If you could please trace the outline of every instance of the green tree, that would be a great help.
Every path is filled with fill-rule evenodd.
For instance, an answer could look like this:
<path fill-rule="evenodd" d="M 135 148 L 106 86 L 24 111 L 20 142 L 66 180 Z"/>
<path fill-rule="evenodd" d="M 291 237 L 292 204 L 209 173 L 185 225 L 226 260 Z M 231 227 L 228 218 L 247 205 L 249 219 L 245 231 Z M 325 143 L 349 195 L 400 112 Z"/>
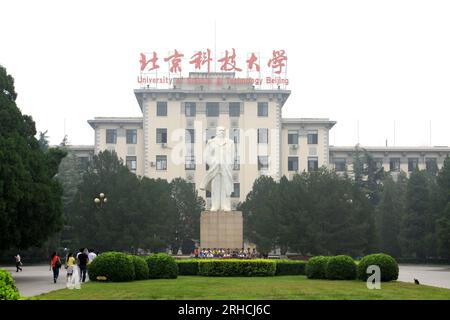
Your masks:
<path fill-rule="evenodd" d="M 205 208 L 205 200 L 199 196 L 197 191 L 192 185 L 180 177 L 172 180 L 170 184 L 171 188 L 171 196 L 174 202 L 176 210 L 175 229 L 176 234 L 172 249 L 174 253 L 177 253 L 179 248 L 183 248 L 183 253 L 191 253 L 194 248 L 194 241 L 200 239 L 200 214 Z"/>
<path fill-rule="evenodd" d="M 427 238 L 430 237 L 430 228 L 431 214 L 430 209 L 431 207 L 429 181 L 427 177 L 427 172 L 416 170 L 411 173 L 407 186 L 406 195 L 406 205 L 404 217 L 402 223 L 402 234 L 401 239 L 402 247 L 402 251 L 404 255 L 421 259 L 425 259 L 429 254 L 427 251 Z"/>
<path fill-rule="evenodd" d="M 244 223 L 244 237 L 257 245 L 259 251 L 265 254 L 269 252 L 277 246 L 279 242 L 279 196 L 277 183 L 270 176 L 262 176 L 255 180 L 251 191 L 247 194 L 245 202 L 240 205 L 238 209 L 243 211 Z"/>
<path fill-rule="evenodd" d="M 436 224 L 436 231 L 438 246 L 439 255 L 448 259 L 450 258 L 450 157 L 447 156 L 441 169 L 438 174 L 437 178 L 438 194 L 436 210 L 438 213 Z"/>
<path fill-rule="evenodd" d="M 58 181 L 54 179 L 61 159 L 65 156 L 65 152 L 56 148 L 52 148 L 45 151 L 41 149 L 38 141 L 35 137 L 36 133 L 35 124 L 30 116 L 22 115 L 15 103 L 16 95 L 13 78 L 7 74 L 6 69 L 0 66 L 0 249 L 15 247 L 25 249 L 31 246 L 40 246 L 51 235 L 62 228 L 62 204 L 61 199 L 62 189 Z"/>
<path fill-rule="evenodd" d="M 400 222 L 403 218 L 404 204 L 404 196 L 402 188 L 399 182 L 394 182 L 391 176 L 387 176 L 383 182 L 383 189 L 380 202 L 376 209 L 378 218 L 377 222 L 380 242 L 380 251 L 395 257 L 400 257 L 401 253 L 399 236 L 400 232 Z"/>

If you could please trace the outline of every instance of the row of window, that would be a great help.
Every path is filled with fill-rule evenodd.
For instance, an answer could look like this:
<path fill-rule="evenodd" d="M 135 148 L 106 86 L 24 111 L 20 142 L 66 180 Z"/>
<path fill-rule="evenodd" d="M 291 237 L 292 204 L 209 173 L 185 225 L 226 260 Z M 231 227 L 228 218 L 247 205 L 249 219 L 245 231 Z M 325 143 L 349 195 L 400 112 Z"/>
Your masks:
<path fill-rule="evenodd" d="M 219 102 L 206 102 L 206 117 L 219 117 L 220 111 L 220 106 Z M 241 111 L 241 102 L 228 102 L 228 113 L 230 117 L 240 117 Z M 197 113 L 197 106 L 196 102 L 185 102 L 185 117 L 195 117 Z M 257 117 L 268 117 L 268 102 L 258 102 L 257 107 Z M 157 101 L 157 116 L 167 116 L 167 101 Z"/>
<path fill-rule="evenodd" d="M 426 166 L 426 170 L 430 172 L 435 172 L 437 169 L 437 158 L 426 158 L 425 161 Z M 335 170 L 341 172 L 346 171 L 346 158 L 335 158 L 334 161 L 335 166 Z M 390 158 L 389 163 L 390 171 L 396 172 L 400 172 L 400 158 Z M 419 158 L 408 158 L 408 172 L 411 172 L 418 168 Z M 379 158 L 375 158 L 374 160 L 378 168 L 381 168 L 383 165 L 383 159 Z"/>
<path fill-rule="evenodd" d="M 294 157 L 288 157 L 288 171 L 298 171 L 299 169 L 299 161 L 298 157 Z M 316 157 L 308 157 L 307 164 L 307 168 L 309 172 L 318 170 L 318 158 Z"/>
<path fill-rule="evenodd" d="M 257 131 L 257 143 L 268 143 L 269 130 L 266 128 L 259 128 Z M 167 128 L 156 128 L 156 143 L 167 143 Z M 106 144 L 117 144 L 117 129 L 106 129 Z M 126 144 L 137 144 L 137 129 L 126 129 Z M 308 132 L 307 137 L 307 144 L 318 144 L 318 134 L 316 130 L 312 132 Z M 186 143 L 195 143 L 195 129 L 186 129 Z M 293 132 L 289 130 L 288 137 L 288 144 L 298 144 L 298 131 Z M 230 130 L 230 137 L 235 143 L 239 143 L 239 138 L 240 130 L 236 128 Z M 206 129 L 206 141 L 213 138 L 216 130 L 215 128 Z"/>

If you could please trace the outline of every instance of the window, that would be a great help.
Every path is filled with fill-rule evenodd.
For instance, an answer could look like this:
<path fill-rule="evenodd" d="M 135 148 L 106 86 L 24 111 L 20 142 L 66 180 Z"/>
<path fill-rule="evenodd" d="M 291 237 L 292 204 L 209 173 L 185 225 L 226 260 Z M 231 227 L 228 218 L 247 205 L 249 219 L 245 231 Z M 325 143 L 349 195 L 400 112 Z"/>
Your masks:
<path fill-rule="evenodd" d="M 259 171 L 264 170 L 268 170 L 268 156 L 258 156 L 258 169 Z"/>
<path fill-rule="evenodd" d="M 418 168 L 418 160 L 420 159 L 416 158 L 408 158 L 408 172 L 411 172 Z"/>
<path fill-rule="evenodd" d="M 258 117 L 268 117 L 268 103 L 266 102 L 258 102 L 257 109 L 258 107 L 257 113 Z"/>
<path fill-rule="evenodd" d="M 318 142 L 318 134 L 317 130 L 315 131 L 308 131 L 307 136 L 307 143 L 310 144 L 317 144 Z"/>
<path fill-rule="evenodd" d="M 159 144 L 163 143 L 167 143 L 167 129 L 165 128 L 157 128 L 156 131 L 156 143 L 160 143 Z"/>
<path fill-rule="evenodd" d="M 193 155 L 187 155 L 185 158 L 185 170 L 195 170 L 196 167 L 195 162 L 195 156 Z"/>
<path fill-rule="evenodd" d="M 167 156 L 165 155 L 157 155 L 156 158 L 156 170 L 167 170 Z"/>
<path fill-rule="evenodd" d="M 374 158 L 374 160 L 376 164 L 377 169 L 381 169 L 383 166 L 383 159 L 381 158 Z"/>
<path fill-rule="evenodd" d="M 78 158 L 79 166 L 82 170 L 86 170 L 88 168 L 89 162 L 89 158 L 87 157 L 80 157 Z"/>
<path fill-rule="evenodd" d="M 186 129 L 185 136 L 185 142 L 191 144 L 195 143 L 195 129 Z"/>
<path fill-rule="evenodd" d="M 188 117 L 195 117 L 196 115 L 196 103 L 194 102 L 186 102 L 185 105 L 185 116 Z"/>
<path fill-rule="evenodd" d="M 158 101 L 157 104 L 157 116 L 167 116 L 167 102 L 163 101 Z"/>
<path fill-rule="evenodd" d="M 298 144 L 298 131 L 296 130 L 289 130 L 288 133 L 288 144 Z"/>
<path fill-rule="evenodd" d="M 106 143 L 109 144 L 116 144 L 117 138 L 117 130 L 115 129 L 106 129 Z"/>
<path fill-rule="evenodd" d="M 335 167 L 335 171 L 338 172 L 342 172 L 346 171 L 346 159 L 344 158 L 335 158 L 334 161 Z"/>
<path fill-rule="evenodd" d="M 234 170 L 240 170 L 240 157 L 237 155 L 236 155 L 234 160 L 233 169 Z"/>
<path fill-rule="evenodd" d="M 396 172 L 400 171 L 400 158 L 391 158 L 390 161 L 390 171 Z"/>
<path fill-rule="evenodd" d="M 208 190 L 207 189 L 205 193 L 206 197 L 207 198 L 211 198 L 211 192 Z"/>
<path fill-rule="evenodd" d="M 131 172 L 136 173 L 137 163 L 136 156 L 127 156 L 126 159 L 126 165 L 127 167 Z"/>
<path fill-rule="evenodd" d="M 219 103 L 215 102 L 207 102 L 206 105 L 206 116 L 209 117 L 218 117 L 219 115 Z"/>
<path fill-rule="evenodd" d="M 268 129 L 266 128 L 262 128 L 258 129 L 258 135 L 257 142 L 259 143 L 263 143 L 267 144 L 268 142 Z"/>
<path fill-rule="evenodd" d="M 436 174 L 438 171 L 437 163 L 437 159 L 435 158 L 426 158 L 425 162 L 426 166 L 426 171 L 430 173 Z"/>
<path fill-rule="evenodd" d="M 127 129 L 126 132 L 126 143 L 129 144 L 136 144 L 137 142 L 137 130 L 135 129 Z"/>
<path fill-rule="evenodd" d="M 234 186 L 233 191 L 230 197 L 235 198 L 239 198 L 240 196 L 240 183 L 234 183 L 233 188 Z"/>
<path fill-rule="evenodd" d="M 288 171 L 298 171 L 298 157 L 288 157 Z"/>
<path fill-rule="evenodd" d="M 229 105 L 229 116 L 232 117 L 239 117 L 240 115 L 240 103 L 238 102 L 230 102 Z"/>
<path fill-rule="evenodd" d="M 318 169 L 318 158 L 316 157 L 308 157 L 308 172 L 317 171 Z"/>
<path fill-rule="evenodd" d="M 240 129 L 238 128 L 231 128 L 230 131 L 230 139 L 236 144 L 238 144 L 240 141 Z"/>

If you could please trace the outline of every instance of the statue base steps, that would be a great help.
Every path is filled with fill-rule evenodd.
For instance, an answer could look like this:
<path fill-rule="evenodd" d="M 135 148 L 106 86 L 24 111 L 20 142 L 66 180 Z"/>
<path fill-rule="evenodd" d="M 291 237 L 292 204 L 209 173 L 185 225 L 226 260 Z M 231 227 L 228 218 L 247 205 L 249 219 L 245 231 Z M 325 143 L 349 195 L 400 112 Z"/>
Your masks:
<path fill-rule="evenodd" d="M 204 211 L 201 213 L 200 226 L 200 248 L 210 248 L 239 249 L 243 248 L 243 219 L 241 211 Z"/>

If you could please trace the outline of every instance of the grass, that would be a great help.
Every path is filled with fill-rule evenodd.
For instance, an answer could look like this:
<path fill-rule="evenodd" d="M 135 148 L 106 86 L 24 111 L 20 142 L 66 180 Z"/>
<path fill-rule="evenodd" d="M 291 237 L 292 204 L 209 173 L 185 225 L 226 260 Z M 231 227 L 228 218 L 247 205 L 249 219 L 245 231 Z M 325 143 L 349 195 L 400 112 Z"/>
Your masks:
<path fill-rule="evenodd" d="M 382 283 L 380 290 L 368 290 L 365 282 L 355 281 L 310 280 L 303 276 L 251 277 L 217 277 L 181 276 L 176 279 L 147 280 L 122 283 L 112 283 L 90 282 L 83 284 L 81 290 L 73 290 L 63 289 L 36 296 L 36 298 L 44 300 L 147 300 L 151 299 L 180 300 L 186 299 L 229 300 L 259 299 L 263 300 L 286 299 L 329 300 L 386 299 L 390 300 L 435 299 L 443 299 L 450 300 L 450 289 L 446 289 L 409 283 L 397 282 Z"/>

